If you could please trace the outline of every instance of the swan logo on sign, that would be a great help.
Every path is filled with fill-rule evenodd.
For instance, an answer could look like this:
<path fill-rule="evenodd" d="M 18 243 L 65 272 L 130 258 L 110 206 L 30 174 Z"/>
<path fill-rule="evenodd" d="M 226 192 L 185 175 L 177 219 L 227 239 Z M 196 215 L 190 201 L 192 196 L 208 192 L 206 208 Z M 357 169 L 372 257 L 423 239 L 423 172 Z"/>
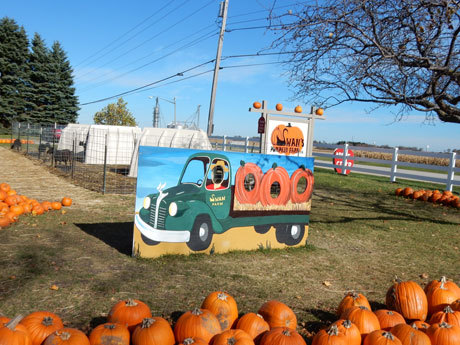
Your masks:
<path fill-rule="evenodd" d="M 290 122 L 288 125 L 280 124 L 275 127 L 271 132 L 271 147 L 270 151 L 286 155 L 296 154 L 302 151 L 305 145 L 304 136 L 302 129 L 296 126 L 292 126 Z"/>

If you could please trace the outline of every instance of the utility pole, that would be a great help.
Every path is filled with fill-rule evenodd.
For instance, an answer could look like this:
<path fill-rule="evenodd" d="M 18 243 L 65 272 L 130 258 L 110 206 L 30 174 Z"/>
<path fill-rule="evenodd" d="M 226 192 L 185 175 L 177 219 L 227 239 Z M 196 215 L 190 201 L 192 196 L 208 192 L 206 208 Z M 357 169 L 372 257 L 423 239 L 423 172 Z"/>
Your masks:
<path fill-rule="evenodd" d="M 229 0 L 225 0 L 221 3 L 219 13 L 219 17 L 222 17 L 222 23 L 218 42 L 218 46 L 215 64 L 212 87 L 210 103 L 208 120 L 207 133 L 208 136 L 212 135 L 213 131 L 213 119 L 214 113 L 215 99 L 217 84 L 218 74 L 220 67 L 220 63 L 223 41 L 226 24 L 228 5 Z"/>

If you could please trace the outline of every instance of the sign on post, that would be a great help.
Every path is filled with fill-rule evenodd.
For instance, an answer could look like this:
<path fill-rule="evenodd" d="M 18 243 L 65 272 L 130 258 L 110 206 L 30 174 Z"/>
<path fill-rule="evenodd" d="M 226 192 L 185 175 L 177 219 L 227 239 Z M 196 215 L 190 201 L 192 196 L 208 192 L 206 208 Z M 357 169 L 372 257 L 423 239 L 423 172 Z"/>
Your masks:
<path fill-rule="evenodd" d="M 352 150 L 348 149 L 347 151 L 346 166 L 351 168 L 354 164 L 354 160 L 353 159 L 349 159 L 349 157 L 354 157 L 354 153 Z M 341 148 L 336 148 L 338 149 L 335 149 L 333 154 L 336 155 L 343 156 L 345 151 Z M 333 158 L 333 164 L 336 165 L 343 165 L 343 159 L 341 158 Z M 338 174 L 342 174 L 342 169 L 340 168 L 334 168 L 334 169 Z M 343 174 L 349 175 L 350 171 L 349 169 L 345 169 L 345 170 Z"/>

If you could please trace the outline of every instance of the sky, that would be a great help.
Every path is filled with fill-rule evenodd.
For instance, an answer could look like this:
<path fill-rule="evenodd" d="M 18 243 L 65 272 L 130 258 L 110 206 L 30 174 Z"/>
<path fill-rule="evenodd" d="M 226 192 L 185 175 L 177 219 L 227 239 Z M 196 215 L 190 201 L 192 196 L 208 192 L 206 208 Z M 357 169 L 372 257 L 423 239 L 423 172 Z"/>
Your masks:
<path fill-rule="evenodd" d="M 159 97 L 161 114 L 160 127 L 174 121 L 174 97 L 176 101 L 176 121 L 198 121 L 196 109 L 200 106 L 199 127 L 206 131 L 207 127 L 214 63 L 206 63 L 216 58 L 220 21 L 217 19 L 220 0 L 141 0 L 126 2 L 80 0 L 76 1 L 25 0 L 21 1 L 4 1 L 0 9 L 0 17 L 10 17 L 25 29 L 30 39 L 38 32 L 50 48 L 54 41 L 60 41 L 73 69 L 76 92 L 81 106 L 78 123 L 92 124 L 94 114 L 109 104 L 116 102 L 117 97 L 102 102 L 97 101 L 148 85 L 152 85 L 123 97 L 140 127 L 152 127 L 155 98 Z M 307 110 L 315 104 L 305 104 L 302 99 L 295 99 L 288 83 L 288 66 L 282 65 L 283 56 L 261 56 L 231 57 L 237 55 L 255 54 L 267 52 L 277 33 L 254 27 L 267 25 L 268 11 L 274 0 L 229 0 L 227 27 L 223 42 L 221 68 L 218 78 L 214 115 L 214 135 L 243 136 L 257 136 L 257 121 L 260 114 L 247 111 L 254 102 L 265 100 L 271 110 L 278 103 L 282 103 L 285 110 L 293 110 L 298 104 Z M 344 140 L 381 145 L 417 147 L 429 151 L 445 151 L 449 149 L 460 149 L 460 124 L 442 122 L 438 120 L 427 122 L 423 113 L 411 112 L 400 121 L 395 121 L 398 107 L 373 110 L 368 104 L 348 103 L 325 110 L 324 120 L 315 122 L 314 140 L 332 143 Z M 298 0 L 277 0 L 277 11 L 288 11 Z"/>

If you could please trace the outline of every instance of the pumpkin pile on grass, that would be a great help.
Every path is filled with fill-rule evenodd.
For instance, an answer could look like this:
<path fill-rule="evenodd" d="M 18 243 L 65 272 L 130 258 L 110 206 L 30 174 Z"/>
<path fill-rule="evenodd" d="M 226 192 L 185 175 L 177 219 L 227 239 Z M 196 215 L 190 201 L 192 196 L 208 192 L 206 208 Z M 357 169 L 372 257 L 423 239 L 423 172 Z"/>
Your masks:
<path fill-rule="evenodd" d="M 402 196 L 410 199 L 422 201 L 431 202 L 434 204 L 441 204 L 446 206 L 450 206 L 455 208 L 460 209 L 460 198 L 458 195 L 454 195 L 451 191 L 427 190 L 414 190 L 409 187 L 404 188 L 398 188 L 394 191 L 396 196 Z"/>
<path fill-rule="evenodd" d="M 61 201 L 44 201 L 40 202 L 34 199 L 31 199 L 24 195 L 17 194 L 16 190 L 12 189 L 9 184 L 4 182 L 5 183 L 0 183 L 0 229 L 5 228 L 14 223 L 19 219 L 19 217 L 25 214 L 30 214 L 34 216 L 40 215 L 51 210 L 60 210 L 64 206 L 71 206 L 72 202 L 72 199 L 68 197 L 64 197 Z"/>
<path fill-rule="evenodd" d="M 224 291 L 214 291 L 205 298 L 200 307 L 183 313 L 172 326 L 165 318 L 153 316 L 151 310 L 147 304 L 137 299 L 129 299 L 117 302 L 109 312 L 106 322 L 97 326 L 87 335 L 78 329 L 66 328 L 58 315 L 47 311 L 36 311 L 23 318 L 19 316 L 11 320 L 6 317 L 0 317 L 0 344 L 51 345 L 77 344 L 82 345 L 276 345 L 306 345 L 306 341 L 297 331 L 297 318 L 293 310 L 280 301 L 270 300 L 263 304 L 256 313 L 239 314 L 236 300 Z M 387 292 L 385 301 L 388 309 L 372 310 L 366 296 L 356 292 L 347 293 L 338 306 L 337 313 L 338 319 L 326 329 L 321 329 L 313 338 L 311 345 L 460 345 L 460 288 L 453 282 L 443 278 L 431 281 L 424 289 L 414 281 L 404 281 L 396 280 Z"/>

